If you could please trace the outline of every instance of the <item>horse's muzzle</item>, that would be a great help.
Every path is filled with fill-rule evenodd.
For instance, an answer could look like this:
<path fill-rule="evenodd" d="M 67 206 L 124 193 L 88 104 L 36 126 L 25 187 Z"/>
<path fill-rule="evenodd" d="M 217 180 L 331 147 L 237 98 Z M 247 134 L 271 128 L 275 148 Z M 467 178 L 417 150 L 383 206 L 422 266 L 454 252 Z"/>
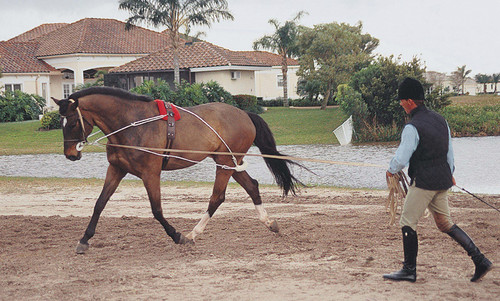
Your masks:
<path fill-rule="evenodd" d="M 76 155 L 72 155 L 66 156 L 66 158 L 72 161 L 76 161 L 81 159 L 81 153 L 77 153 L 79 154 L 75 156 Z"/>

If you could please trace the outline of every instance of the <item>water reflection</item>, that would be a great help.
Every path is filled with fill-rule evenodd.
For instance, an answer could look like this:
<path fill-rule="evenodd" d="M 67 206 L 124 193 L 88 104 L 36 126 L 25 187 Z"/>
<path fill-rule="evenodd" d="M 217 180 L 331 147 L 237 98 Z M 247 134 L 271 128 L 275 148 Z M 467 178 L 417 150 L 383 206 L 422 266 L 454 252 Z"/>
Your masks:
<path fill-rule="evenodd" d="M 385 170 L 396 149 L 397 145 L 387 145 L 378 144 L 350 146 L 328 145 L 281 146 L 278 149 L 285 154 L 298 157 L 337 161 L 370 163 L 383 166 L 383 168 L 354 166 L 306 162 L 299 162 L 316 174 L 312 174 L 304 169 L 293 167 L 294 174 L 302 181 L 307 184 L 362 188 L 385 188 Z M 457 184 L 475 193 L 483 193 L 500 194 L 500 163 L 498 159 L 500 154 L 500 137 L 482 137 L 478 138 L 454 138 L 453 142 L 455 154 L 456 168 L 455 176 Z M 104 178 L 108 164 L 105 153 L 84 153 L 80 161 L 73 162 L 68 160 L 61 154 L 6 156 L 0 156 L 0 176 L 16 176 L 78 178 Z M 211 159 L 207 159 L 200 164 L 182 170 L 163 172 L 162 179 L 174 181 L 185 180 L 205 181 L 212 182 L 215 177 L 215 167 Z M 246 157 L 249 164 L 247 172 L 261 183 L 271 184 L 275 182 L 261 157 Z M 258 148 L 252 147 L 250 153 L 259 154 Z M 127 175 L 128 180 L 135 176 Z"/>

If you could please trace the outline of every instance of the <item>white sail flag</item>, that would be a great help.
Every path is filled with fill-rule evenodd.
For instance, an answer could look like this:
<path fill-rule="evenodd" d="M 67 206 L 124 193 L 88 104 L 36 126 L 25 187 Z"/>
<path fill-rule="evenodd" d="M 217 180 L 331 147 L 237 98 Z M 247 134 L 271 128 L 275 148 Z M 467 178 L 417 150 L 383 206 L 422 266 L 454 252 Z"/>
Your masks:
<path fill-rule="evenodd" d="M 342 146 L 345 145 L 350 144 L 352 139 L 353 129 L 352 115 L 338 127 L 333 131 L 337 139 Z"/>

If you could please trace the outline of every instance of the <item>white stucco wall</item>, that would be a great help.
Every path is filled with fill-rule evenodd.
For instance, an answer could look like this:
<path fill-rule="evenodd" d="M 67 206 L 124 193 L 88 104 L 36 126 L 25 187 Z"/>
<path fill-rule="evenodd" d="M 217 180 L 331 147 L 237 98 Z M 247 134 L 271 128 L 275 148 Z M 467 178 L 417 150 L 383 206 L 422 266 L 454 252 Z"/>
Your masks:
<path fill-rule="evenodd" d="M 50 76 L 48 73 L 36 74 L 15 74 L 3 73 L 0 79 L 0 88 L 3 92 L 6 84 L 21 84 L 21 91 L 30 94 L 34 94 L 38 95 L 43 96 L 42 91 L 42 87 L 45 83 L 47 88 L 46 93 L 47 93 L 46 98 L 50 98 Z"/>
<path fill-rule="evenodd" d="M 203 82 L 216 81 L 226 90 L 233 95 L 241 94 L 256 95 L 255 86 L 255 71 L 235 70 L 220 70 L 218 71 L 204 71 L 196 72 L 196 82 L 200 83 Z M 231 71 L 239 71 L 241 76 L 237 79 L 231 79 Z"/>
<path fill-rule="evenodd" d="M 266 100 L 270 99 L 283 98 L 283 87 L 278 85 L 278 75 L 282 74 L 281 70 L 281 66 L 274 66 L 271 70 L 257 71 L 256 74 L 256 96 L 261 97 Z M 298 66 L 289 66 L 287 75 L 288 79 L 288 98 L 293 99 L 299 98 L 297 91 L 298 76 L 296 74 L 297 69 L 298 71 Z"/>
<path fill-rule="evenodd" d="M 221 71 L 216 68 L 194 68 L 193 70 L 196 74 L 196 82 L 201 82 L 216 81 L 229 92 L 234 95 L 239 94 L 246 94 L 253 95 L 267 99 L 275 99 L 283 96 L 283 87 L 278 86 L 278 75 L 281 75 L 281 66 L 258 68 L 254 70 L 245 70 L 241 67 L 234 69 L 226 65 Z M 296 73 L 298 66 L 290 66 L 288 74 L 288 94 L 289 98 L 300 98 L 297 94 L 297 89 L 298 77 Z M 231 71 L 240 71 L 241 77 L 237 79 L 231 79 Z"/>

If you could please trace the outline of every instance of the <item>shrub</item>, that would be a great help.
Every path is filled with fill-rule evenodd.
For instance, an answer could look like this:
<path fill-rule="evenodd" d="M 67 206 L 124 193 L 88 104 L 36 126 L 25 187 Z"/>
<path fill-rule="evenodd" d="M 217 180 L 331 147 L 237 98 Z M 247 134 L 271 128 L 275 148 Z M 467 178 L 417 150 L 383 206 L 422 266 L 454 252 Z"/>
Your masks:
<path fill-rule="evenodd" d="M 267 107 L 282 107 L 283 105 L 283 99 L 279 98 L 277 99 L 265 100 L 258 98 L 257 101 L 257 105 Z"/>
<path fill-rule="evenodd" d="M 377 122 L 376 119 L 369 120 L 365 118 L 362 122 L 362 130 L 355 132 L 355 140 L 359 142 L 383 142 L 396 141 L 400 139 L 402 128 L 398 126 L 394 121 L 392 125 L 384 125 Z"/>
<path fill-rule="evenodd" d="M 42 109 L 45 104 L 45 100 L 41 97 L 33 94 L 28 94 L 18 90 L 11 92 L 12 91 L 7 91 L 0 96 L 0 122 L 8 122 L 30 120 L 36 120 L 42 112 Z"/>
<path fill-rule="evenodd" d="M 447 120 L 449 125 L 452 136 L 456 137 L 473 136 L 495 136 L 500 135 L 500 105 L 487 105 L 483 106 L 479 105 L 465 105 L 463 106 L 449 106 L 441 109 L 440 112 Z"/>
<path fill-rule="evenodd" d="M 393 56 L 387 57 L 380 56 L 373 64 L 356 73 L 351 79 L 349 85 L 361 94 L 364 102 L 367 104 L 370 119 L 376 118 L 377 123 L 391 126 L 393 122 L 400 126 L 404 125 L 406 116 L 405 111 L 401 108 L 397 99 L 397 91 L 399 83 L 406 77 L 412 77 L 421 81 L 425 89 L 426 85 L 423 76 L 424 70 L 421 66 L 420 60 L 416 58 L 409 62 L 400 62 L 399 58 L 395 59 Z"/>
<path fill-rule="evenodd" d="M 56 111 L 50 111 L 45 113 L 42 118 L 41 121 L 41 125 L 40 129 L 50 130 L 51 129 L 59 129 L 61 128 L 60 119 L 61 117 L 58 110 L 54 110 Z"/>
<path fill-rule="evenodd" d="M 174 97 L 173 103 L 179 106 L 186 107 L 193 106 L 201 104 L 208 103 L 209 101 L 202 88 L 202 84 L 196 83 L 191 84 L 183 80 L 181 84 L 177 86 L 177 90 Z"/>
<path fill-rule="evenodd" d="M 243 110 L 259 114 L 263 112 L 263 111 L 262 107 L 257 104 L 257 100 L 256 96 L 243 94 L 239 94 L 241 95 L 235 95 L 233 96 L 233 100 L 235 104 L 235 106 Z"/>
<path fill-rule="evenodd" d="M 322 99 L 316 99 L 300 98 L 298 99 L 289 99 L 289 106 L 298 107 L 317 107 L 321 106 L 321 103 Z M 282 107 L 283 105 L 283 98 L 280 98 L 267 100 L 259 99 L 258 97 L 257 103 L 259 106 L 270 107 Z M 336 100 L 335 98 L 331 98 L 328 102 L 327 106 L 328 105 L 334 105 L 336 104 Z"/>
<path fill-rule="evenodd" d="M 175 96 L 168 83 L 161 79 L 156 80 L 158 81 L 144 81 L 141 85 L 129 90 L 134 93 L 143 95 L 147 95 L 155 99 L 159 99 L 170 102 L 173 102 Z"/>
<path fill-rule="evenodd" d="M 209 81 L 209 82 L 202 84 L 202 90 L 208 100 L 208 102 L 223 102 L 229 104 L 234 105 L 233 96 L 215 81 Z"/>
<path fill-rule="evenodd" d="M 234 105 L 232 95 L 228 92 L 216 82 L 212 81 L 205 83 L 195 83 L 191 84 L 185 81 L 178 85 L 176 91 L 172 90 L 166 81 L 160 79 L 156 81 L 146 81 L 141 85 L 130 90 L 131 92 L 149 96 L 156 99 L 161 99 L 172 103 L 179 106 L 187 107 L 210 102 L 222 102 Z"/>

